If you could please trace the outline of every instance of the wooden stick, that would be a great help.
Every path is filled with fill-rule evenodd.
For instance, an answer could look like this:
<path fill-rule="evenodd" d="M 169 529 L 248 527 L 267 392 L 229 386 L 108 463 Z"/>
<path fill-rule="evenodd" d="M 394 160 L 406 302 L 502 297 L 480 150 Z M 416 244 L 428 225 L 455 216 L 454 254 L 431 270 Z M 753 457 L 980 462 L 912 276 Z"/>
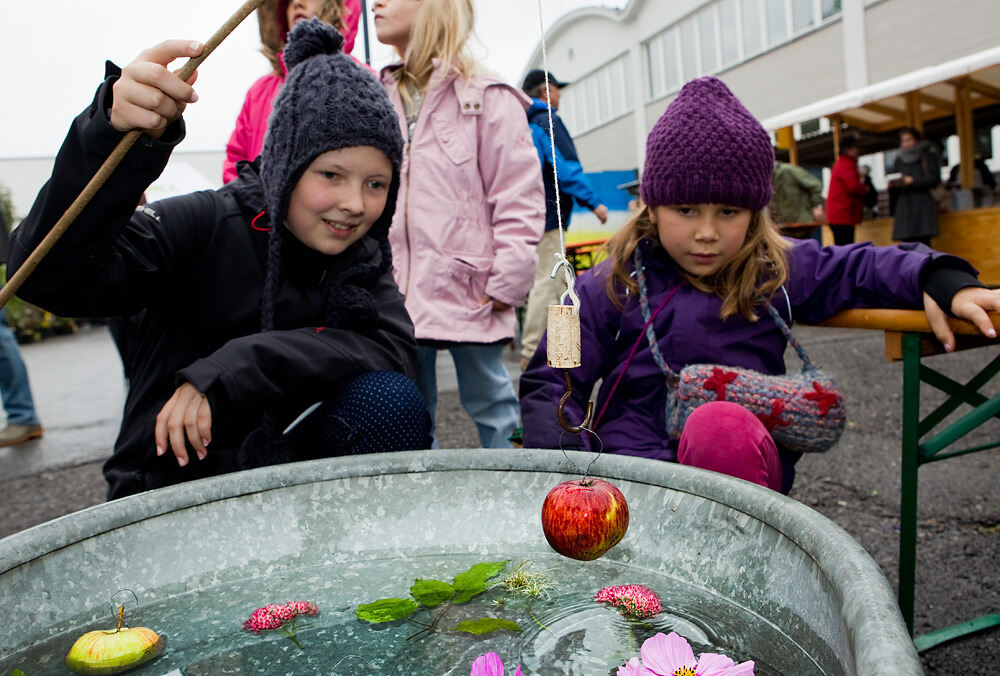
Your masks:
<path fill-rule="evenodd" d="M 4 307 L 27 278 L 49 252 L 110 176 L 142 133 L 138 130 L 132 130 L 125 135 L 89 182 L 31 254 L 0 290 L 0 308 Z M 220 28 L 206 41 L 204 48 L 199 56 L 189 59 L 185 65 L 174 74 L 186 81 L 209 55 L 244 19 L 261 5 L 264 0 L 248 0 L 245 4 Z"/>

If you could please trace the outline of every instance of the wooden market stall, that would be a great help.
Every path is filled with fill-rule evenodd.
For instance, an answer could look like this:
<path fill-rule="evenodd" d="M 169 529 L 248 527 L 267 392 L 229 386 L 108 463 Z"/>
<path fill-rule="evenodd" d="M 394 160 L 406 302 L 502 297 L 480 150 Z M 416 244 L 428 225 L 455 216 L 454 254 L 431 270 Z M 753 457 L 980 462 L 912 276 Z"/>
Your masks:
<path fill-rule="evenodd" d="M 890 134 L 907 125 L 923 132 L 932 128 L 938 136 L 957 134 L 960 153 L 958 177 L 961 188 L 971 190 L 974 185 L 974 117 L 1000 120 L 1000 46 L 822 100 L 762 121 L 766 129 L 775 133 L 779 147 L 788 148 L 792 163 L 799 163 L 799 148 L 792 132 L 792 125 L 823 117 L 830 119 L 831 132 L 826 139 L 831 160 L 837 156 L 841 135 L 847 126 L 873 136 Z M 931 242 L 934 248 L 966 257 L 980 270 L 983 282 L 1000 287 L 1000 206 L 944 212 L 940 217 L 940 235 Z M 856 239 L 881 244 L 891 244 L 892 218 L 880 218 L 859 224 Z"/>

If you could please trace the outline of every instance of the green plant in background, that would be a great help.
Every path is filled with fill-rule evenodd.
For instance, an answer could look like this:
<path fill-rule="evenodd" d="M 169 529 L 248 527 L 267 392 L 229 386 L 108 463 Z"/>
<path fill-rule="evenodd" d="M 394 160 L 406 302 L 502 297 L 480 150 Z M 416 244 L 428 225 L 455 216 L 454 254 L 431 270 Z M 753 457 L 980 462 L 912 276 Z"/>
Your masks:
<path fill-rule="evenodd" d="M 20 343 L 39 342 L 46 336 L 77 332 L 79 325 L 72 319 L 62 318 L 24 301 L 14 296 L 7 304 L 7 321 Z M 0 214 L 9 231 L 15 221 L 12 198 L 9 188 L 0 184 Z M 0 264 L 0 284 L 7 284 L 6 263 Z"/>
<path fill-rule="evenodd" d="M 478 563 L 453 578 L 452 582 L 430 579 L 416 579 L 410 590 L 411 598 L 386 598 L 357 606 L 356 613 L 357 618 L 373 623 L 382 623 L 405 619 L 424 628 L 409 638 L 431 631 L 444 631 L 437 626 L 451 607 L 466 603 L 488 589 L 490 580 L 502 572 L 508 561 Z M 516 622 L 496 617 L 485 617 L 473 620 L 466 620 L 447 629 L 479 635 L 500 630 L 520 632 L 521 628 Z M 436 609 L 429 623 L 410 617 L 422 609 Z"/>

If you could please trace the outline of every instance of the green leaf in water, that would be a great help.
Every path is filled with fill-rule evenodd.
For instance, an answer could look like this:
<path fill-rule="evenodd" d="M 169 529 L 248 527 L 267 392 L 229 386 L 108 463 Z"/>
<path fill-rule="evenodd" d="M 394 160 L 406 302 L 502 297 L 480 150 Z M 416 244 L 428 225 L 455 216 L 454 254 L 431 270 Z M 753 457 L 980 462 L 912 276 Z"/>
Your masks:
<path fill-rule="evenodd" d="M 405 618 L 418 610 L 419 606 L 413 599 L 388 598 L 378 600 L 368 604 L 360 604 L 356 610 L 356 616 L 360 619 L 375 623 L 389 622 Z"/>
<path fill-rule="evenodd" d="M 498 562 L 485 562 L 476 564 L 466 571 L 454 577 L 453 584 L 458 593 L 451 601 L 455 604 L 461 604 L 467 602 L 473 597 L 485 591 L 488 580 L 497 575 L 502 571 L 509 561 L 500 561 Z"/>
<path fill-rule="evenodd" d="M 515 632 L 522 632 L 521 627 L 516 623 L 512 621 L 504 619 L 487 617 L 474 620 L 465 621 L 452 627 L 453 630 L 461 631 L 477 635 L 480 635 L 504 629 Z"/>
<path fill-rule="evenodd" d="M 24 672 L 19 669 L 14 669 L 12 673 L 12 676 L 25 676 Z"/>
<path fill-rule="evenodd" d="M 418 602 L 428 607 L 434 607 L 452 599 L 456 593 L 456 589 L 450 583 L 432 579 L 420 579 L 418 578 L 410 588 L 410 592 L 413 598 Z"/>

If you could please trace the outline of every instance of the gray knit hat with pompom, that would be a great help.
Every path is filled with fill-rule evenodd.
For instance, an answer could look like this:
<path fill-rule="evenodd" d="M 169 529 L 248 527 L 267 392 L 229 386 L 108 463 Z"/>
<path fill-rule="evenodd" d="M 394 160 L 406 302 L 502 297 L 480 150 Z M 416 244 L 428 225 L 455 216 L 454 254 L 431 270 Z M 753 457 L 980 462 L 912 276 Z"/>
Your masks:
<path fill-rule="evenodd" d="M 373 74 L 343 52 L 343 37 L 331 26 L 313 18 L 300 22 L 291 32 L 283 55 L 289 73 L 274 103 L 261 156 L 261 173 L 271 225 L 275 228 L 283 223 L 293 188 L 305 170 L 318 155 L 331 150 L 355 146 L 371 146 L 382 150 L 392 162 L 394 175 L 398 176 L 403 147 L 398 119 L 384 89 Z M 393 191 L 380 220 L 373 226 L 372 236 L 378 238 L 387 232 L 395 206 L 395 195 Z"/>

